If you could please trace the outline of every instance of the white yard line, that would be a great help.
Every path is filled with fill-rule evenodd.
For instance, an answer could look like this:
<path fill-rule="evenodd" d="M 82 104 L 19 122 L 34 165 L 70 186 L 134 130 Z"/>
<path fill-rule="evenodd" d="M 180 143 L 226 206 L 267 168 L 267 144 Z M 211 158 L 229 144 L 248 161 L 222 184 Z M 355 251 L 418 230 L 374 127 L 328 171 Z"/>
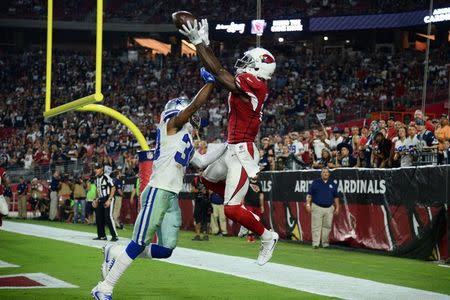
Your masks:
<path fill-rule="evenodd" d="M 165 261 L 175 264 L 205 270 L 227 274 L 306 292 L 327 296 L 349 299 L 450 299 L 450 296 L 433 292 L 388 284 L 347 276 L 273 263 L 268 263 L 262 267 L 258 266 L 254 260 L 245 258 L 189 249 L 178 247 L 171 258 Z M 47 238 L 92 247 L 101 248 L 105 242 L 91 240 L 94 234 L 90 233 L 62 229 L 46 226 L 5 221 L 0 229 L 11 232 L 39 237 Z M 119 243 L 126 244 L 129 240 L 121 239 Z"/>
<path fill-rule="evenodd" d="M 9 268 L 16 267 L 20 267 L 20 266 L 13 264 L 11 264 L 7 262 L 0 260 L 0 268 Z"/>

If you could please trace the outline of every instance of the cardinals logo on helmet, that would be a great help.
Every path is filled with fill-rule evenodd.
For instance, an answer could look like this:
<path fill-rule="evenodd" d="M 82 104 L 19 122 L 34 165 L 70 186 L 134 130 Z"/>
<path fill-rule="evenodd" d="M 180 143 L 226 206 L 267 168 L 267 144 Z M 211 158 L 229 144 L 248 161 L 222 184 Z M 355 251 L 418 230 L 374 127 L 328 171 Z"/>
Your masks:
<path fill-rule="evenodd" d="M 261 62 L 266 63 L 268 63 L 269 64 L 274 62 L 274 58 L 267 54 L 263 54 L 262 56 L 261 54 L 260 60 L 261 58 Z"/>

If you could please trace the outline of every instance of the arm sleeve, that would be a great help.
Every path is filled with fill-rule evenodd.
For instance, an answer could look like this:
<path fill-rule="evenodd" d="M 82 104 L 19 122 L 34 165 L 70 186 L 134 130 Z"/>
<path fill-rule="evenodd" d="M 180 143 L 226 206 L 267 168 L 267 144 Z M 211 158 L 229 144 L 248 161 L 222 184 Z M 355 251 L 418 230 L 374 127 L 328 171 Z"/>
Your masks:
<path fill-rule="evenodd" d="M 203 169 L 218 159 L 224 153 L 227 148 L 227 143 L 222 143 L 224 144 L 220 144 L 217 148 L 212 151 L 208 151 L 205 155 L 201 155 L 196 151 L 193 156 L 191 160 L 191 164 L 198 168 Z"/>
<path fill-rule="evenodd" d="M 249 96 L 252 102 L 252 106 L 254 110 L 255 110 L 258 105 L 257 91 L 262 89 L 263 87 L 264 89 L 264 83 L 256 77 L 254 75 L 247 73 L 243 73 L 239 75 L 235 78 L 235 82 L 238 88 L 248 96 Z"/>
<path fill-rule="evenodd" d="M 313 183 L 309 186 L 307 194 L 308 195 L 312 196 L 312 194 L 314 187 L 315 181 L 313 181 Z"/>
<path fill-rule="evenodd" d="M 338 188 L 337 190 L 337 185 L 335 184 L 333 184 L 333 194 L 334 198 L 335 198 L 339 197 Z"/>

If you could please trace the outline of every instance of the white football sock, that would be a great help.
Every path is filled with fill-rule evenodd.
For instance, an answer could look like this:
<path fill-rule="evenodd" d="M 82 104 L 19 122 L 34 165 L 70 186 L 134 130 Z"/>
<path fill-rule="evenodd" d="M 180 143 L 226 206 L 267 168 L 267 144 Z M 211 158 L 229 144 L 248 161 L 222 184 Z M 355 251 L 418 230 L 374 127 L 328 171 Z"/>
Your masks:
<path fill-rule="evenodd" d="M 110 258 L 116 259 L 125 249 L 125 246 L 120 245 L 116 245 L 112 247 L 111 248 L 109 254 L 110 254 Z"/>
<path fill-rule="evenodd" d="M 142 252 L 138 257 L 141 258 L 152 259 L 151 252 L 151 246 L 153 244 L 151 244 L 147 246 L 146 246 L 144 250 Z"/>
<path fill-rule="evenodd" d="M 272 232 L 266 229 L 265 229 L 263 234 L 262 234 L 261 238 L 263 241 L 267 241 L 271 240 L 273 236 Z"/>
<path fill-rule="evenodd" d="M 133 261 L 133 259 L 129 257 L 126 251 L 123 251 L 116 259 L 116 260 L 112 268 L 105 279 L 100 285 L 99 287 L 102 292 L 111 293 L 114 287 L 122 275 L 125 271 L 131 264 Z"/>

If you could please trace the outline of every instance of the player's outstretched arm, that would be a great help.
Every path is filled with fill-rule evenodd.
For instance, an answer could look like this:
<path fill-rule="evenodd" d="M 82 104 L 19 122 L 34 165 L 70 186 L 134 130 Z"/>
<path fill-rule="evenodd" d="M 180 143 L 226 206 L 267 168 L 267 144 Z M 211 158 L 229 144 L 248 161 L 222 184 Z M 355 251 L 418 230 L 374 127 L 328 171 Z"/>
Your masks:
<path fill-rule="evenodd" d="M 216 78 L 225 88 L 234 94 L 238 95 L 245 100 L 249 100 L 249 96 L 239 88 L 235 81 L 234 76 L 224 68 L 209 46 L 208 27 L 207 19 L 202 19 L 199 25 L 196 20 L 194 24 L 188 22 L 187 25 L 183 25 L 183 30 L 179 30 L 180 33 L 188 37 L 191 42 L 196 46 L 197 53 L 203 64 Z"/>
<path fill-rule="evenodd" d="M 176 116 L 170 120 L 167 126 L 168 134 L 174 134 L 188 122 L 189 120 L 210 97 L 212 93 L 214 86 L 215 79 L 213 75 L 212 75 L 203 68 L 200 70 L 201 78 L 205 81 L 205 84 L 196 95 L 189 105 Z"/>

